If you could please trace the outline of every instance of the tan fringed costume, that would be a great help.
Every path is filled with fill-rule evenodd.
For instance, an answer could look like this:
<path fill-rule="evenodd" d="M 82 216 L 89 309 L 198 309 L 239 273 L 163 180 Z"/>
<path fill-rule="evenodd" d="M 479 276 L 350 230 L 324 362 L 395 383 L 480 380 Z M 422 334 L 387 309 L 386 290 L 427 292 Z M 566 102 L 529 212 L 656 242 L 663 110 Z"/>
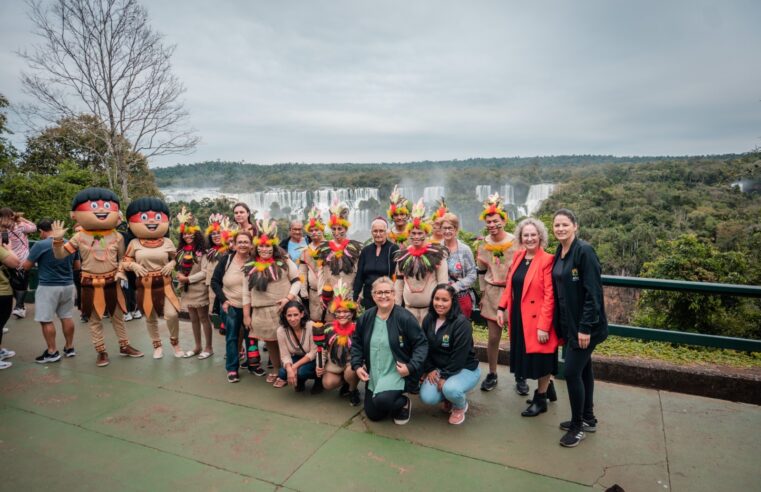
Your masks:
<path fill-rule="evenodd" d="M 158 330 L 158 321 L 159 315 L 165 319 L 170 333 L 170 341 L 173 345 L 177 345 L 179 341 L 179 324 L 178 313 L 180 309 L 180 303 L 174 291 L 172 283 L 172 277 L 162 275 L 161 269 L 170 262 L 174 263 L 176 249 L 169 238 L 160 238 L 147 240 L 133 239 L 127 248 L 123 262 L 123 267 L 128 270 L 132 269 L 132 265 L 136 263 L 147 269 L 149 273 L 142 277 L 137 277 L 137 301 L 138 307 L 145 317 L 147 328 L 153 342 L 154 348 L 162 346 Z"/>
<path fill-rule="evenodd" d="M 513 235 L 506 233 L 506 237 L 501 241 L 496 243 L 488 236 L 479 242 L 476 257 L 477 266 L 480 271 L 486 271 L 478 274 L 479 286 L 482 292 L 481 299 L 481 315 L 488 320 L 496 321 L 497 311 L 500 298 L 504 289 L 507 275 L 516 246 Z"/>
<path fill-rule="evenodd" d="M 271 276 L 267 282 L 266 290 L 262 291 L 250 288 L 248 275 L 244 274 L 241 286 L 243 293 L 243 305 L 251 305 L 251 331 L 248 337 L 268 341 L 277 341 L 277 329 L 280 324 L 280 310 L 278 301 L 290 295 L 297 300 L 301 287 L 298 268 L 293 261 L 288 258 L 278 262 L 284 262 L 284 266 L 271 266 L 277 276 L 274 280 Z M 257 268 L 249 264 L 246 270 Z"/>

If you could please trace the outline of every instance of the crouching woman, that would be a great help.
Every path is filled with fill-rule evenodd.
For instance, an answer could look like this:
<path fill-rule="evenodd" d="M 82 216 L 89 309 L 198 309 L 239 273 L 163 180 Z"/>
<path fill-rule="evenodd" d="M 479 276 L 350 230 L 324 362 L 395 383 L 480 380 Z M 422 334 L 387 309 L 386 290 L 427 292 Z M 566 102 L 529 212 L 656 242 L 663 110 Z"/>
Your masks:
<path fill-rule="evenodd" d="M 433 405 L 443 402 L 443 410 L 450 413 L 449 424 L 459 425 L 464 422 L 468 406 L 466 394 L 478 384 L 481 372 L 474 350 L 471 322 L 462 314 L 456 292 L 452 286 L 445 284 L 440 284 L 434 289 L 428 313 L 423 322 L 423 328 L 428 344 L 428 355 L 425 366 L 425 376 L 420 393 L 420 397 L 424 404 Z"/>
<path fill-rule="evenodd" d="M 366 382 L 364 402 L 364 410 L 369 420 L 378 421 L 391 416 L 396 424 L 403 425 L 409 421 L 411 413 L 411 399 L 404 393 L 417 384 L 428 352 L 427 341 L 414 316 L 402 307 L 394 304 L 394 283 L 389 277 L 380 277 L 372 284 L 372 294 L 376 307 L 371 308 L 358 318 L 351 345 L 351 365 L 360 380 Z"/>

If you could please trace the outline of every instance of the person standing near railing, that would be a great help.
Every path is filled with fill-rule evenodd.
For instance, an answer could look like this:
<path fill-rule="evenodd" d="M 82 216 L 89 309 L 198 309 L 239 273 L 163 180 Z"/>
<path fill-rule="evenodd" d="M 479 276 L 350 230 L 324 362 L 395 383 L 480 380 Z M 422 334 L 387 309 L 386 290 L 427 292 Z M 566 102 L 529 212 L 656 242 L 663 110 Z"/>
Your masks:
<path fill-rule="evenodd" d="M 608 328 L 604 305 L 600 262 L 593 247 L 577 237 L 578 221 L 574 213 L 567 209 L 560 209 L 553 215 L 553 233 L 560 244 L 557 249 L 553 264 L 552 276 L 555 299 L 555 321 L 558 336 L 565 341 L 565 374 L 572 414 L 571 420 L 560 423 L 560 428 L 566 432 L 559 444 L 565 447 L 575 447 L 584 439 L 586 432 L 596 432 L 597 421 L 593 409 L 594 381 L 591 358 L 594 347 L 607 338 Z"/>

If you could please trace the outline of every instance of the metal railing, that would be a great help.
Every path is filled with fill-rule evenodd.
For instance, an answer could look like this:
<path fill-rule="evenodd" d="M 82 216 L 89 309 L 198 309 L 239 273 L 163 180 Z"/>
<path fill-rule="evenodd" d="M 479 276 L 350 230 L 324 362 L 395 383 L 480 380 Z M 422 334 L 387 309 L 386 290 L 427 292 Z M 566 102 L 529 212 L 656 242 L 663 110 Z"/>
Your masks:
<path fill-rule="evenodd" d="M 752 352 L 761 352 L 761 340 L 757 340 L 706 334 L 614 324 L 609 324 L 609 333 L 613 335 L 644 340 L 665 342 Z M 756 286 L 672 280 L 602 275 L 602 284 L 606 286 L 684 292 L 688 292 L 712 295 L 726 295 L 761 298 L 761 287 Z"/>

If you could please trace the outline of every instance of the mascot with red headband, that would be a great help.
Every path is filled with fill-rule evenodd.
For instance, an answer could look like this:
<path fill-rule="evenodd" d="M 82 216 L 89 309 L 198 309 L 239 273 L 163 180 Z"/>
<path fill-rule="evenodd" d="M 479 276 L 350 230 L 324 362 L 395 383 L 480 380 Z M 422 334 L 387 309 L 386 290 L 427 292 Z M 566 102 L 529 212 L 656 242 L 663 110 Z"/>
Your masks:
<path fill-rule="evenodd" d="M 163 358 L 162 342 L 159 335 L 158 318 L 163 317 L 166 321 L 170 336 L 170 341 L 175 357 L 183 357 L 186 353 L 179 347 L 179 317 L 180 303 L 173 289 L 172 274 L 176 265 L 176 248 L 168 236 L 170 224 L 169 210 L 166 204 L 158 198 L 148 197 L 135 200 L 128 206 L 126 215 L 130 231 L 134 237 L 128 245 L 122 264 L 122 269 L 135 273 L 137 280 L 137 300 L 138 308 L 145 316 L 148 332 L 153 342 L 153 359 Z"/>
<path fill-rule="evenodd" d="M 349 208 L 345 203 L 335 200 L 330 209 L 329 226 L 333 235 L 333 239 L 322 245 L 318 251 L 318 259 L 322 262 L 322 266 L 319 270 L 318 287 L 321 293 L 322 301 L 319 318 L 322 322 L 333 319 L 327 309 L 333 296 L 333 291 L 340 279 L 347 285 L 353 285 L 362 246 L 358 241 L 347 239 L 347 232 L 351 224 L 348 220 Z M 316 315 L 311 314 L 314 320 Z"/>
<path fill-rule="evenodd" d="M 119 342 L 119 355 L 132 358 L 142 357 L 143 353 L 132 347 L 128 341 L 124 320 L 126 310 L 124 296 L 117 275 L 120 260 L 124 254 L 125 246 L 123 237 L 116 229 L 120 222 L 119 212 L 120 204 L 119 198 L 111 190 L 100 188 L 87 188 L 76 195 L 72 203 L 71 219 L 82 227 L 68 242 L 64 242 L 65 229 L 61 221 L 55 221 L 52 228 L 53 250 L 55 257 L 60 259 L 79 251 L 82 266 L 81 277 L 81 305 L 82 315 L 88 319 L 92 342 L 97 353 L 96 365 L 100 367 L 108 365 L 110 361 L 106 351 L 102 320 L 108 313 Z"/>
<path fill-rule="evenodd" d="M 401 306 L 403 300 L 405 308 L 413 314 L 421 326 L 424 318 L 427 314 L 433 291 L 436 285 L 448 282 L 448 269 L 446 261 L 447 251 L 441 244 L 430 243 L 427 239 L 432 229 L 431 225 L 425 221 L 425 206 L 421 198 L 413 208 L 411 222 L 406 226 L 409 237 L 409 246 L 400 249 L 396 254 L 395 302 Z"/>

